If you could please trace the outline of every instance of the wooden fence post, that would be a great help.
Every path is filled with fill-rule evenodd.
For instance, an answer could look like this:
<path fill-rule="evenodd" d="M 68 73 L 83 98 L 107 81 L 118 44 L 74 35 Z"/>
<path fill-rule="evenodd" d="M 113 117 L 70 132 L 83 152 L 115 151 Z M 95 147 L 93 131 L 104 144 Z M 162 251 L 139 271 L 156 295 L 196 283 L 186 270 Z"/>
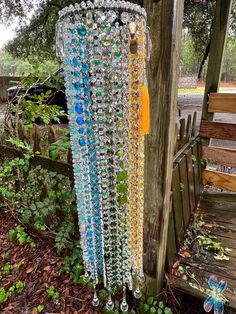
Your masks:
<path fill-rule="evenodd" d="M 182 29 L 184 2 L 183 0 L 165 0 L 157 2 L 145 0 L 144 3 L 148 13 L 148 23 L 150 27 L 153 49 L 148 68 L 149 87 L 151 103 L 151 134 L 147 137 L 145 153 L 146 154 L 145 175 L 145 198 L 144 255 L 144 269 L 147 276 L 147 292 L 151 295 L 158 295 L 162 290 L 166 252 L 170 206 L 170 201 L 171 185 L 175 139 L 175 133 L 177 102 L 177 89 L 180 48 Z"/>
<path fill-rule="evenodd" d="M 224 52 L 225 48 L 225 44 L 227 36 L 229 21 L 230 11 L 231 13 L 232 0 L 216 0 L 216 6 L 215 15 L 213 25 L 213 30 L 210 48 L 206 82 L 205 92 L 203 106 L 202 115 L 202 119 L 211 121 L 213 118 L 213 113 L 208 113 L 208 104 L 209 94 L 213 92 L 217 92 L 219 87 L 219 83 L 221 78 L 221 68 L 222 68 Z"/>

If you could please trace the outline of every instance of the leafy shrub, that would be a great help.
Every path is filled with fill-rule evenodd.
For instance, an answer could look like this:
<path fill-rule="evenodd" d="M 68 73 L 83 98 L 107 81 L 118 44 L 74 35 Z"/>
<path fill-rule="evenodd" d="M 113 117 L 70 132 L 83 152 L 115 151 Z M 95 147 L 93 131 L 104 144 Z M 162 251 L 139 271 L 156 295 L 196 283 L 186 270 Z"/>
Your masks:
<path fill-rule="evenodd" d="M 16 210 L 22 217 L 23 223 L 28 224 L 33 224 L 37 229 L 50 231 L 55 235 L 56 248 L 59 254 L 68 246 L 68 242 L 76 229 L 77 224 L 77 220 L 75 198 L 75 192 L 71 186 L 71 182 L 69 178 L 51 171 L 38 167 L 29 169 L 29 158 L 23 159 L 16 158 L 0 166 L 0 184 L 1 182 L 0 194 L 4 205 Z M 14 231 L 9 232 L 9 238 L 14 238 Z M 19 191 L 14 188 L 17 182 Z M 15 174 L 17 171 L 17 177 Z"/>

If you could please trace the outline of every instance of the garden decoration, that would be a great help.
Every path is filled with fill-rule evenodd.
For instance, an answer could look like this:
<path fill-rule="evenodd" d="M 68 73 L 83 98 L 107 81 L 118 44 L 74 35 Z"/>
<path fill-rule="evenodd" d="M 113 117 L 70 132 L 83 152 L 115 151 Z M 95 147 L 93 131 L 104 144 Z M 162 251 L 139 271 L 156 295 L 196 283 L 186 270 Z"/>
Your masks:
<path fill-rule="evenodd" d="M 116 287 L 123 287 L 123 301 L 121 305 L 121 311 L 127 311 L 126 288 L 133 290 L 136 298 L 141 297 L 140 284 L 144 279 L 143 266 L 143 218 L 144 196 L 144 137 L 149 131 L 149 99 L 146 84 L 145 64 L 150 50 L 150 43 L 146 21 L 146 11 L 138 5 L 124 1 L 102 0 L 93 2 L 89 1 L 69 6 L 60 11 L 57 26 L 57 52 L 64 65 L 67 102 L 68 107 L 78 212 L 80 228 L 80 234 L 86 280 L 92 280 L 95 288 L 93 303 L 96 307 L 99 303 L 96 290 L 100 275 L 109 292 L 108 300 L 106 305 L 108 309 L 113 309 L 112 293 Z"/>
<path fill-rule="evenodd" d="M 214 314 L 223 314 L 224 312 L 224 304 L 228 302 L 228 300 L 224 295 L 224 293 L 227 288 L 227 282 L 224 280 L 220 280 L 220 282 L 218 282 L 217 278 L 215 275 L 211 275 L 208 281 L 208 285 L 210 286 L 211 290 L 207 289 L 208 296 L 204 303 L 204 310 L 209 313 L 212 309 L 214 310 Z"/>

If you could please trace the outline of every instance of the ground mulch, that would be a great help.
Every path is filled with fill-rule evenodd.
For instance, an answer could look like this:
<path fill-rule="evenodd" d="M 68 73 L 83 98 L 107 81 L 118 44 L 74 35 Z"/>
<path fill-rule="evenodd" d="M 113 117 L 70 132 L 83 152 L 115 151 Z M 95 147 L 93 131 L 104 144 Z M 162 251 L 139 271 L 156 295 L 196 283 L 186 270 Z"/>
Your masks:
<path fill-rule="evenodd" d="M 30 235 L 37 244 L 37 248 L 31 248 L 29 244 L 21 245 L 15 240 L 10 243 L 7 239 L 8 233 L 10 229 L 14 229 L 18 224 L 10 212 L 0 210 L 0 271 L 4 263 L 4 256 L 7 252 L 10 256 L 7 262 L 11 264 L 12 269 L 9 275 L 0 280 L 0 288 L 8 289 L 14 282 L 21 281 L 25 283 L 24 291 L 20 294 L 14 293 L 5 304 L 0 304 L 0 314 L 37 314 L 36 308 L 39 304 L 43 304 L 46 308 L 40 313 L 61 314 L 79 314 L 77 313 L 88 314 L 93 313 L 98 314 L 102 312 L 93 308 L 91 304 L 91 300 L 94 292 L 88 288 L 73 284 L 70 280 L 68 275 L 63 275 L 59 272 L 63 259 L 57 255 L 52 245 L 46 243 L 42 239 L 34 238 Z M 56 291 L 60 292 L 60 297 L 57 303 L 47 297 L 46 289 L 50 286 L 54 286 Z"/>

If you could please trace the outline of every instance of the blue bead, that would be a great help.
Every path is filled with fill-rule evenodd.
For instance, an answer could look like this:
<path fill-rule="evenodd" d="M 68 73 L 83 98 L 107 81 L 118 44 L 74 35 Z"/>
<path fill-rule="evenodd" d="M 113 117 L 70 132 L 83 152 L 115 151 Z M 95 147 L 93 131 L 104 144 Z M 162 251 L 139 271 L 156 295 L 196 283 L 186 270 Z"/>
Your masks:
<path fill-rule="evenodd" d="M 92 103 L 93 102 L 89 99 L 85 99 L 84 102 L 86 106 L 90 106 Z"/>
<path fill-rule="evenodd" d="M 80 77 L 80 73 L 78 72 L 74 72 L 73 76 L 75 77 L 73 78 L 79 78 Z"/>
<path fill-rule="evenodd" d="M 77 30 L 78 34 L 82 37 L 86 36 L 87 32 L 86 26 L 82 24 L 77 28 Z"/>
<path fill-rule="evenodd" d="M 83 118 L 82 117 L 78 117 L 76 120 L 77 124 L 79 125 L 83 125 L 85 122 Z"/>
<path fill-rule="evenodd" d="M 82 114 L 83 112 L 83 106 L 82 108 L 81 104 L 77 103 L 75 107 L 75 109 L 78 114 Z"/>
<path fill-rule="evenodd" d="M 92 180 L 96 180 L 97 179 L 97 175 L 96 174 L 92 174 L 91 177 Z M 93 186 L 95 187 L 96 188 L 97 188 L 97 184 Z"/>
<path fill-rule="evenodd" d="M 84 138 L 80 138 L 79 141 L 79 145 L 82 147 L 86 145 L 86 142 Z"/>
<path fill-rule="evenodd" d="M 90 136 L 94 135 L 93 134 L 92 130 L 88 129 L 87 132 L 88 135 Z"/>
<path fill-rule="evenodd" d="M 71 42 L 72 45 L 75 45 L 76 44 L 76 40 L 74 39 L 72 39 Z"/>
<path fill-rule="evenodd" d="M 89 139 L 88 142 L 88 144 L 92 146 L 94 144 L 93 140 Z"/>
<path fill-rule="evenodd" d="M 85 131 L 84 128 L 80 128 L 79 130 L 79 134 L 84 134 Z"/>
<path fill-rule="evenodd" d="M 76 57 L 74 57 L 72 61 L 73 68 L 74 67 L 78 67 L 79 65 L 78 61 Z"/>
<path fill-rule="evenodd" d="M 79 52 L 79 54 L 82 60 L 85 61 L 86 61 L 86 60 L 88 57 L 88 52 L 84 50 L 81 49 Z"/>
<path fill-rule="evenodd" d="M 92 163 L 96 161 L 96 158 L 95 157 L 91 157 L 90 160 L 91 164 Z"/>
<path fill-rule="evenodd" d="M 92 237 L 93 236 L 93 232 L 92 231 L 88 231 L 87 234 L 88 237 Z"/>
<path fill-rule="evenodd" d="M 95 152 L 96 151 L 92 148 L 89 149 L 89 154 L 93 155 Z"/>
<path fill-rule="evenodd" d="M 87 73 L 89 71 L 89 67 L 86 63 L 82 63 L 82 68 L 81 68 L 83 73 Z"/>
<path fill-rule="evenodd" d="M 92 172 L 96 172 L 97 169 L 96 166 L 91 166 L 90 169 Z"/>
<path fill-rule="evenodd" d="M 97 224 L 101 223 L 100 222 L 100 219 L 96 219 L 93 221 Z"/>
<path fill-rule="evenodd" d="M 65 62 L 66 65 L 69 65 L 70 63 L 70 59 L 66 59 Z"/>
<path fill-rule="evenodd" d="M 87 41 L 86 39 L 79 38 L 78 42 L 80 46 L 86 47 L 88 42 Z"/>
<path fill-rule="evenodd" d="M 88 84 L 90 80 L 89 77 L 85 76 L 83 78 L 83 82 L 84 84 Z"/>
<path fill-rule="evenodd" d="M 77 49 L 76 48 L 72 48 L 72 53 L 77 53 Z"/>
<path fill-rule="evenodd" d="M 87 220 L 90 225 L 92 222 L 91 216 L 90 218 L 89 216 Z"/>
<path fill-rule="evenodd" d="M 76 94 L 76 100 L 80 101 L 81 99 L 81 95 L 80 94 Z"/>
<path fill-rule="evenodd" d="M 89 110 L 86 110 L 86 115 L 88 116 L 92 116 L 93 114 L 93 112 Z"/>
<path fill-rule="evenodd" d="M 76 82 L 75 84 L 74 82 L 74 87 L 76 90 L 77 91 L 81 91 L 82 87 L 83 87 L 82 83 L 78 82 Z"/>
<path fill-rule="evenodd" d="M 84 90 L 84 94 L 87 96 L 89 96 L 91 91 L 90 90 L 88 87 L 85 87 Z"/>
<path fill-rule="evenodd" d="M 70 29 L 71 34 L 74 35 L 76 33 L 75 29 Z"/>

